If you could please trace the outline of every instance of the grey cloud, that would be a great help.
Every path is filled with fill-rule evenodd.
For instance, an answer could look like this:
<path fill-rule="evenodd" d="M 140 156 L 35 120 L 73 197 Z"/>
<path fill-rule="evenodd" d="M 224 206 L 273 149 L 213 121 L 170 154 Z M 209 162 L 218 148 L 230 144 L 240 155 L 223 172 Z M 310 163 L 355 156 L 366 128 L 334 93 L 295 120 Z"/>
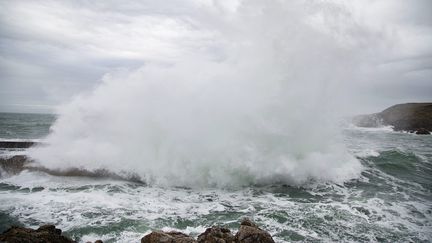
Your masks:
<path fill-rule="evenodd" d="M 133 69 L 151 62 L 172 62 L 194 52 L 205 52 L 216 61 L 224 59 L 226 50 L 218 44 L 225 41 L 210 29 L 205 29 L 203 25 L 221 24 L 212 17 L 228 18 L 223 23 L 231 32 L 235 32 L 238 26 L 231 26 L 229 14 L 207 14 L 213 11 L 219 11 L 223 2 L 202 1 L 131 1 L 86 1 L 24 1 L 4 0 L 0 5 L 0 110 L 42 112 L 50 111 L 51 107 L 66 101 L 75 94 L 92 89 L 101 79 L 103 75 L 119 68 Z M 352 15 L 354 24 L 367 26 L 354 33 L 340 33 L 340 38 L 345 38 L 349 35 L 359 39 L 370 30 L 380 33 L 364 40 L 367 45 L 371 43 L 385 45 L 380 49 L 376 46 L 365 46 L 365 59 L 384 71 L 376 77 L 364 72 L 340 89 L 348 90 L 357 89 L 362 91 L 346 94 L 369 107 L 366 103 L 383 106 L 393 102 L 417 101 L 432 99 L 432 43 L 432 2 L 428 0 L 410 1 L 353 1 L 356 13 Z M 381 42 L 381 38 L 390 40 Z M 203 22 L 195 21 L 195 17 Z M 367 96 L 367 102 L 363 102 Z"/>

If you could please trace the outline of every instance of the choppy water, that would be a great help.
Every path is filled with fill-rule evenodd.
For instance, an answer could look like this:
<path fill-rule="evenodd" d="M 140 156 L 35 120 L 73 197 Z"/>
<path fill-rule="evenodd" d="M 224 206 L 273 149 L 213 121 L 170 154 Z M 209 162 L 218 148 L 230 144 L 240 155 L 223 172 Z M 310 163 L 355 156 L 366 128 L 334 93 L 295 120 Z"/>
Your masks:
<path fill-rule="evenodd" d="M 101 239 L 105 242 L 138 242 L 143 235 L 153 229 L 174 229 L 195 235 L 203 232 L 206 227 L 217 224 L 236 229 L 241 218 L 248 216 L 271 233 L 278 242 L 290 242 L 294 241 L 313 242 L 353 241 L 358 242 L 432 242 L 432 136 L 421 136 L 394 132 L 387 128 L 379 129 L 362 129 L 348 126 L 343 133 L 349 151 L 359 159 L 364 167 L 360 178 L 339 184 L 313 182 L 297 187 L 286 185 L 251 186 L 234 189 L 203 189 L 150 187 L 143 184 L 127 181 L 77 177 L 57 177 L 38 172 L 24 172 L 16 176 L 0 178 L 0 231 L 14 224 L 36 227 L 43 223 L 52 223 L 64 230 L 66 234 L 81 241 Z M 0 137 L 11 139 L 40 138 L 46 135 L 54 116 L 0 114 Z"/>
<path fill-rule="evenodd" d="M 49 129 L 51 125 L 55 120 L 55 116 L 50 114 L 35 114 L 13 113 L 0 113 L 0 139 L 4 140 L 11 139 L 38 139 L 45 136 L 49 133 Z"/>

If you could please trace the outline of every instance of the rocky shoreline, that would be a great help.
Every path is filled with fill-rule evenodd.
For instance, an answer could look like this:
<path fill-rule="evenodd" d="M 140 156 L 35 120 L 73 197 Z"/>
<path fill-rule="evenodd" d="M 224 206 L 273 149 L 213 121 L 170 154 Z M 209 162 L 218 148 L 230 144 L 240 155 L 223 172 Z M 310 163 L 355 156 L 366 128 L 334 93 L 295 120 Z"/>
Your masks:
<path fill-rule="evenodd" d="M 111 178 L 121 180 L 125 180 L 137 182 L 141 182 L 137 176 L 131 175 L 127 177 L 121 176 L 104 169 L 100 169 L 92 171 L 87 170 L 78 168 L 70 168 L 62 170 L 55 170 L 46 168 L 38 165 L 34 163 L 31 159 L 24 155 L 15 155 L 11 157 L 0 158 L 0 178 L 3 174 L 14 175 L 18 174 L 24 170 L 45 172 L 45 173 L 56 176 L 79 176 L 83 177 L 106 178 Z"/>
<path fill-rule="evenodd" d="M 400 104 L 392 106 L 386 109 L 381 112 L 372 114 L 362 115 L 355 116 L 352 120 L 353 124 L 360 127 L 369 127 L 392 126 L 395 131 L 404 131 L 423 135 L 426 134 L 430 134 L 432 131 L 432 103 L 408 103 L 404 104 Z"/>
<path fill-rule="evenodd" d="M 167 232 L 161 231 L 154 231 L 146 235 L 141 239 L 141 243 L 223 243 L 274 243 L 272 236 L 266 231 L 260 228 L 252 221 L 246 218 L 242 220 L 239 229 L 235 235 L 229 229 L 217 226 L 215 226 L 208 228 L 196 238 L 180 232 L 174 231 Z M 0 235 L 0 242 L 16 243 L 45 242 L 68 243 L 74 243 L 75 241 L 67 237 L 62 235 L 62 230 L 57 228 L 53 225 L 44 225 L 35 230 L 28 228 L 13 226 L 1 234 Z M 101 239 L 94 242 L 95 243 L 102 243 Z"/>

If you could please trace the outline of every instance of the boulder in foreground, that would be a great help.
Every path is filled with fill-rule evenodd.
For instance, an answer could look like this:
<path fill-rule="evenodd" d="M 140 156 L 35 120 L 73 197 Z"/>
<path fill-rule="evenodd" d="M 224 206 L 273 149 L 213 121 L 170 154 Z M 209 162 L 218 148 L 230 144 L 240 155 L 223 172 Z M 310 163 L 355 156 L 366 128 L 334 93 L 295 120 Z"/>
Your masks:
<path fill-rule="evenodd" d="M 254 223 L 248 219 L 244 219 L 241 224 L 237 233 L 234 236 L 229 229 L 216 226 L 209 228 L 203 233 L 199 235 L 197 240 L 186 234 L 174 231 L 167 232 L 159 231 L 154 231 L 146 235 L 141 239 L 141 243 L 274 243 L 274 241 L 269 233 L 261 229 Z M 53 225 L 44 225 L 35 230 L 33 229 L 13 226 L 1 234 L 0 235 L 0 242 L 17 243 L 71 243 L 76 242 L 62 235 L 62 231 Z M 100 239 L 94 242 L 97 243 L 103 243 Z"/>
<path fill-rule="evenodd" d="M 236 235 L 237 242 L 244 243 L 274 243 L 274 241 L 269 233 L 261 229 L 254 223 L 248 219 L 244 219 L 241 224 L 239 230 Z"/>
<path fill-rule="evenodd" d="M 58 229 L 53 225 L 44 225 L 35 230 L 27 228 L 13 226 L 4 232 L 0 236 L 0 242 L 17 243 L 46 243 L 50 242 L 61 243 L 71 243 L 76 242 L 62 235 L 62 230 Z"/>
<path fill-rule="evenodd" d="M 233 235 L 229 229 L 218 227 L 219 226 L 216 226 L 209 228 L 203 233 L 198 236 L 198 243 L 232 243 L 236 242 L 235 236 Z"/>
<path fill-rule="evenodd" d="M 179 232 L 167 232 L 155 231 L 145 236 L 141 239 L 141 243 L 159 243 L 163 242 L 170 243 L 274 243 L 273 239 L 269 233 L 261 229 L 254 223 L 248 219 L 244 219 L 241 224 L 239 230 L 235 236 L 231 232 L 229 229 L 224 228 L 216 226 L 209 228 L 203 233 L 199 235 L 197 240 L 189 236 Z"/>
<path fill-rule="evenodd" d="M 197 241 L 193 238 L 187 235 L 180 232 L 170 231 L 172 232 L 153 231 L 153 232 L 145 236 L 141 239 L 141 243 L 192 243 L 196 243 Z"/>

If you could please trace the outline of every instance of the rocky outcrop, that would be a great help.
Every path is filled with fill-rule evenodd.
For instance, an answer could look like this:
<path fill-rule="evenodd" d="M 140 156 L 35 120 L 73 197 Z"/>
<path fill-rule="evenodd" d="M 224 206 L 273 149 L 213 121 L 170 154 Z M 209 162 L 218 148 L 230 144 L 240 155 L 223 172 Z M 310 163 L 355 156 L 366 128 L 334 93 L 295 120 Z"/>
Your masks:
<path fill-rule="evenodd" d="M 40 166 L 36 164 L 29 158 L 24 155 L 17 155 L 7 158 L 0 158 L 0 176 L 3 176 L 2 173 L 6 173 L 10 175 L 14 175 L 19 173 L 24 170 L 35 171 L 41 171 L 51 175 L 58 176 L 84 177 L 107 178 L 119 179 L 120 180 L 124 179 L 130 181 L 138 182 L 142 183 L 139 177 L 133 174 L 125 176 L 121 176 L 109 171 L 105 169 L 98 169 L 91 171 L 83 169 L 77 168 L 72 168 L 61 170 L 50 169 Z"/>
<path fill-rule="evenodd" d="M 394 130 L 399 131 L 406 131 L 419 134 L 429 134 L 432 130 L 432 103 L 408 103 L 406 104 L 399 104 L 388 108 L 381 112 L 368 115 L 360 115 L 353 118 L 353 123 L 358 126 L 363 127 L 377 127 L 383 125 L 388 125 L 393 126 Z"/>
<path fill-rule="evenodd" d="M 223 228 L 216 226 L 209 228 L 203 233 L 198 236 L 198 242 L 201 243 L 232 243 L 236 242 L 236 239 L 229 229 Z"/>
<path fill-rule="evenodd" d="M 180 232 L 170 231 L 172 232 L 153 231 L 153 232 L 145 236 L 141 239 L 141 243 L 192 243 L 196 243 L 197 241 L 193 238 L 187 235 Z"/>
<path fill-rule="evenodd" d="M 37 144 L 36 142 L 28 141 L 0 141 L 0 148 L 7 148 L 11 149 L 20 148 L 28 148 L 32 146 Z"/>
<path fill-rule="evenodd" d="M 428 135 L 432 133 L 427 130 L 423 128 L 418 129 L 415 133 L 421 135 Z"/>
<path fill-rule="evenodd" d="M 20 173 L 24 168 L 25 165 L 29 163 L 29 160 L 23 155 L 18 155 L 8 158 L 0 158 L 0 177 L 2 171 L 12 175 Z"/>
<path fill-rule="evenodd" d="M 248 219 L 246 219 L 241 222 L 240 228 L 235 237 L 237 241 L 237 242 L 246 243 L 274 243 L 274 241 L 269 233 L 261 229 L 254 223 Z"/>
<path fill-rule="evenodd" d="M 241 223 L 240 227 L 237 233 L 234 236 L 229 229 L 216 226 L 206 229 L 206 231 L 198 236 L 197 240 L 186 234 L 174 231 L 167 232 L 159 231 L 154 231 L 146 235 L 141 239 L 141 243 L 274 243 L 274 241 L 269 233 L 262 229 L 261 229 L 254 223 L 248 219 L 244 219 Z M 17 243 L 70 243 L 74 241 L 62 235 L 62 231 L 53 225 L 44 225 L 35 230 L 28 228 L 13 226 L 1 234 L 0 235 L 0 242 Z M 97 243 L 103 243 L 100 239 L 94 242 Z"/>
<path fill-rule="evenodd" d="M 62 230 L 58 229 L 53 225 L 44 225 L 35 230 L 27 228 L 19 227 L 12 227 L 7 230 L 0 235 L 0 242 L 17 243 L 46 243 L 50 242 L 63 243 L 71 243 L 76 242 L 62 235 Z"/>
<path fill-rule="evenodd" d="M 168 232 L 154 231 L 147 235 L 142 238 L 141 243 L 158 243 L 162 242 L 173 243 L 238 243 L 274 243 L 274 241 L 269 233 L 261 229 L 254 223 L 248 219 L 244 219 L 241 223 L 240 227 L 238 231 L 235 236 L 231 232 L 229 229 L 224 228 L 216 226 L 209 228 L 203 233 L 199 235 L 197 240 L 189 236 L 179 232 Z"/>

